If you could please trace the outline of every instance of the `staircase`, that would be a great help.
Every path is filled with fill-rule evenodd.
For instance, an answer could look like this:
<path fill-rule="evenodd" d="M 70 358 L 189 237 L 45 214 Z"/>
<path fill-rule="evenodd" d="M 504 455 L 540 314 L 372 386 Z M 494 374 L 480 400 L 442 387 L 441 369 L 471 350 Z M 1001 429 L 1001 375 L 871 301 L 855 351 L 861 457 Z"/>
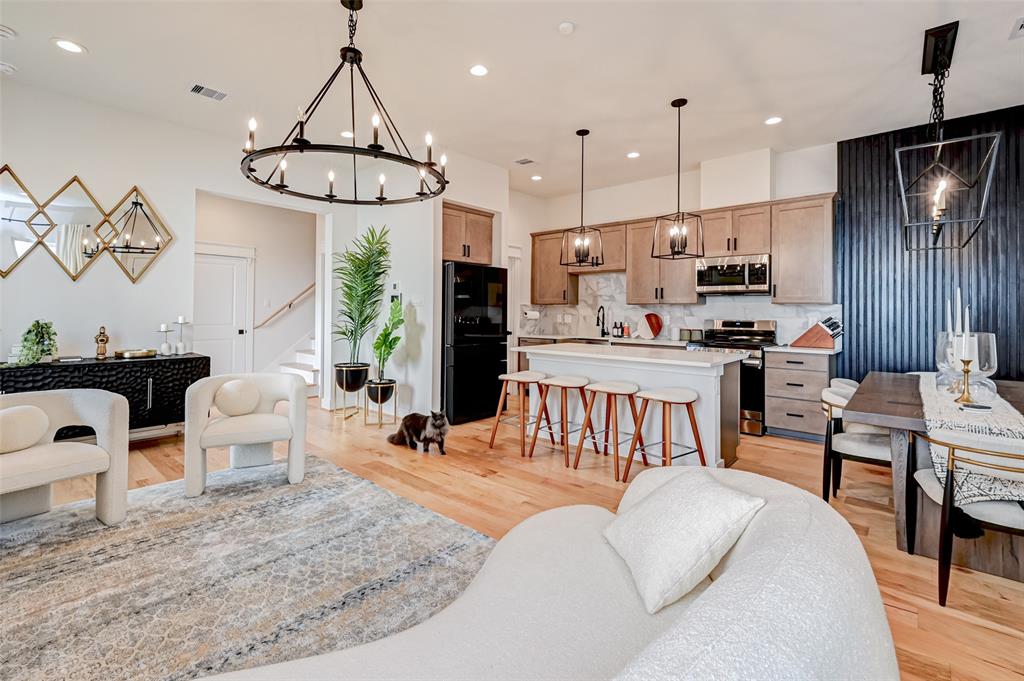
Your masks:
<path fill-rule="evenodd" d="M 314 340 L 309 338 L 309 347 L 296 349 L 294 356 L 294 361 L 280 363 L 279 368 L 282 373 L 289 373 L 298 375 L 303 379 L 307 387 L 307 396 L 314 397 L 319 395 L 319 369 L 315 352 L 313 348 Z"/>

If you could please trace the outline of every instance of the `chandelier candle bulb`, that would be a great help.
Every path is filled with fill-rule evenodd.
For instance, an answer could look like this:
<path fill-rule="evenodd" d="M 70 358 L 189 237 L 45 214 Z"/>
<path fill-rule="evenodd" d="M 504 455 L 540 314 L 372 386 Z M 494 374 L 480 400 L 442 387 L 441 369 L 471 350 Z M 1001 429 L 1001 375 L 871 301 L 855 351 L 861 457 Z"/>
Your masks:
<path fill-rule="evenodd" d="M 285 182 L 285 173 L 287 166 L 287 161 L 284 159 L 282 159 L 279 164 L 279 181 L 278 186 L 283 188 L 287 186 Z"/>
<path fill-rule="evenodd" d="M 333 170 L 328 171 L 329 188 L 327 196 L 332 199 L 335 195 L 334 192 L 334 188 L 335 174 Z"/>
<path fill-rule="evenodd" d="M 447 158 L 446 154 L 442 154 L 440 158 L 440 163 L 442 179 L 445 179 L 445 171 L 447 163 Z"/>
<path fill-rule="evenodd" d="M 431 133 L 427 132 L 425 136 L 425 142 L 427 146 L 427 158 L 426 162 L 428 166 L 433 164 L 432 157 L 432 147 L 433 139 Z"/>
<path fill-rule="evenodd" d="M 425 178 L 426 172 L 424 169 L 420 169 L 419 173 L 420 177 L 419 190 L 417 193 L 418 196 L 424 196 L 427 194 L 426 189 Z"/>
<path fill-rule="evenodd" d="M 257 122 L 255 118 L 250 118 L 248 124 L 248 135 L 247 142 L 244 148 L 247 154 L 255 148 L 255 132 L 257 128 Z"/>
<path fill-rule="evenodd" d="M 384 192 L 385 188 L 385 176 L 383 173 L 378 176 L 379 186 L 379 194 L 377 198 L 380 202 L 381 201 L 385 200 L 385 196 Z"/>
<path fill-rule="evenodd" d="M 380 118 L 378 114 L 374 114 L 371 120 L 373 133 L 372 131 L 373 140 L 371 148 L 376 148 L 378 147 L 383 148 L 379 143 L 379 134 Z"/>

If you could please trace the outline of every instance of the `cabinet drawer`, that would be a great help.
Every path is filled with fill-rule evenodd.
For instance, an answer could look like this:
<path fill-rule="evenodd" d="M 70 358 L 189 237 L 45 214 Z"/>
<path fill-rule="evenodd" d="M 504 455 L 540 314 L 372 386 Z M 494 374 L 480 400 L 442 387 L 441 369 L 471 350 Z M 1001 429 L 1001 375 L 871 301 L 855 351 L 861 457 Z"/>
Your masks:
<path fill-rule="evenodd" d="M 825 435 L 826 419 L 820 407 L 820 402 L 812 402 L 779 397 L 767 396 L 765 413 L 766 425 L 771 428 L 777 428 L 819 435 Z"/>
<path fill-rule="evenodd" d="M 794 369 L 825 372 L 829 371 L 831 355 L 820 354 L 778 352 L 765 352 L 767 368 Z"/>
<path fill-rule="evenodd" d="M 765 389 L 766 395 L 804 400 L 819 401 L 821 396 L 821 391 L 827 387 L 829 382 L 828 374 L 824 372 L 789 369 L 770 368 L 766 370 L 765 383 Z"/>

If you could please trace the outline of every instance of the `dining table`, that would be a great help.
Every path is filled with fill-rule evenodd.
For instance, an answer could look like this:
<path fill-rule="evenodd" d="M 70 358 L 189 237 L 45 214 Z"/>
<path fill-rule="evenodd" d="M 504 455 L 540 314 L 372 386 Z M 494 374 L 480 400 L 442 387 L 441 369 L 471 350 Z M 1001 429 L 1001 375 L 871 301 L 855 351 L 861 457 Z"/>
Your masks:
<path fill-rule="evenodd" d="M 912 437 L 913 433 L 927 434 L 918 375 L 883 372 L 869 372 L 843 410 L 843 422 L 868 424 L 889 429 L 891 450 L 893 503 L 895 514 L 897 547 L 906 552 L 906 486 L 909 474 L 933 466 L 928 444 L 921 439 Z M 986 532 L 978 539 L 954 538 L 953 562 L 972 569 L 1024 582 L 1024 536 L 998 532 Z M 918 488 L 917 501 L 917 526 L 915 554 L 937 558 L 941 507 Z M 1024 381 L 996 381 L 999 396 L 1024 414 Z"/>

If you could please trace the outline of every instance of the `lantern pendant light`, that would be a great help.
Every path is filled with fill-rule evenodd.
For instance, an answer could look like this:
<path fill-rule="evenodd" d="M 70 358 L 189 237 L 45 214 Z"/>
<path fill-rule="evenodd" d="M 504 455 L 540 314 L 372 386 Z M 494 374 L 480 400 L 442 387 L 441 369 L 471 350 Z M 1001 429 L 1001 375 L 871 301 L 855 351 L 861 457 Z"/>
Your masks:
<path fill-rule="evenodd" d="M 949 74 L 958 26 L 958 21 L 926 31 L 921 75 L 932 75 L 932 108 L 928 128 L 929 142 L 895 148 L 895 160 L 898 177 L 902 215 L 904 250 L 909 251 L 963 249 L 973 238 L 985 221 L 988 200 L 1001 138 L 1001 132 L 985 133 L 950 139 L 944 139 L 944 83 Z"/>
<path fill-rule="evenodd" d="M 677 112 L 677 207 L 674 213 L 658 217 L 655 224 L 652 246 L 651 258 L 672 259 L 672 260 L 700 258 L 704 257 L 703 223 L 700 215 L 684 212 L 681 208 L 682 166 L 681 161 L 681 110 L 688 100 L 684 98 L 672 100 L 671 105 Z"/>
<path fill-rule="evenodd" d="M 585 226 L 584 217 L 584 186 L 585 137 L 591 133 L 586 128 L 575 131 L 581 141 L 581 180 L 580 203 L 580 227 L 568 229 L 563 232 L 560 260 L 561 266 L 582 267 L 599 267 L 604 264 L 603 247 L 600 229 Z"/>

